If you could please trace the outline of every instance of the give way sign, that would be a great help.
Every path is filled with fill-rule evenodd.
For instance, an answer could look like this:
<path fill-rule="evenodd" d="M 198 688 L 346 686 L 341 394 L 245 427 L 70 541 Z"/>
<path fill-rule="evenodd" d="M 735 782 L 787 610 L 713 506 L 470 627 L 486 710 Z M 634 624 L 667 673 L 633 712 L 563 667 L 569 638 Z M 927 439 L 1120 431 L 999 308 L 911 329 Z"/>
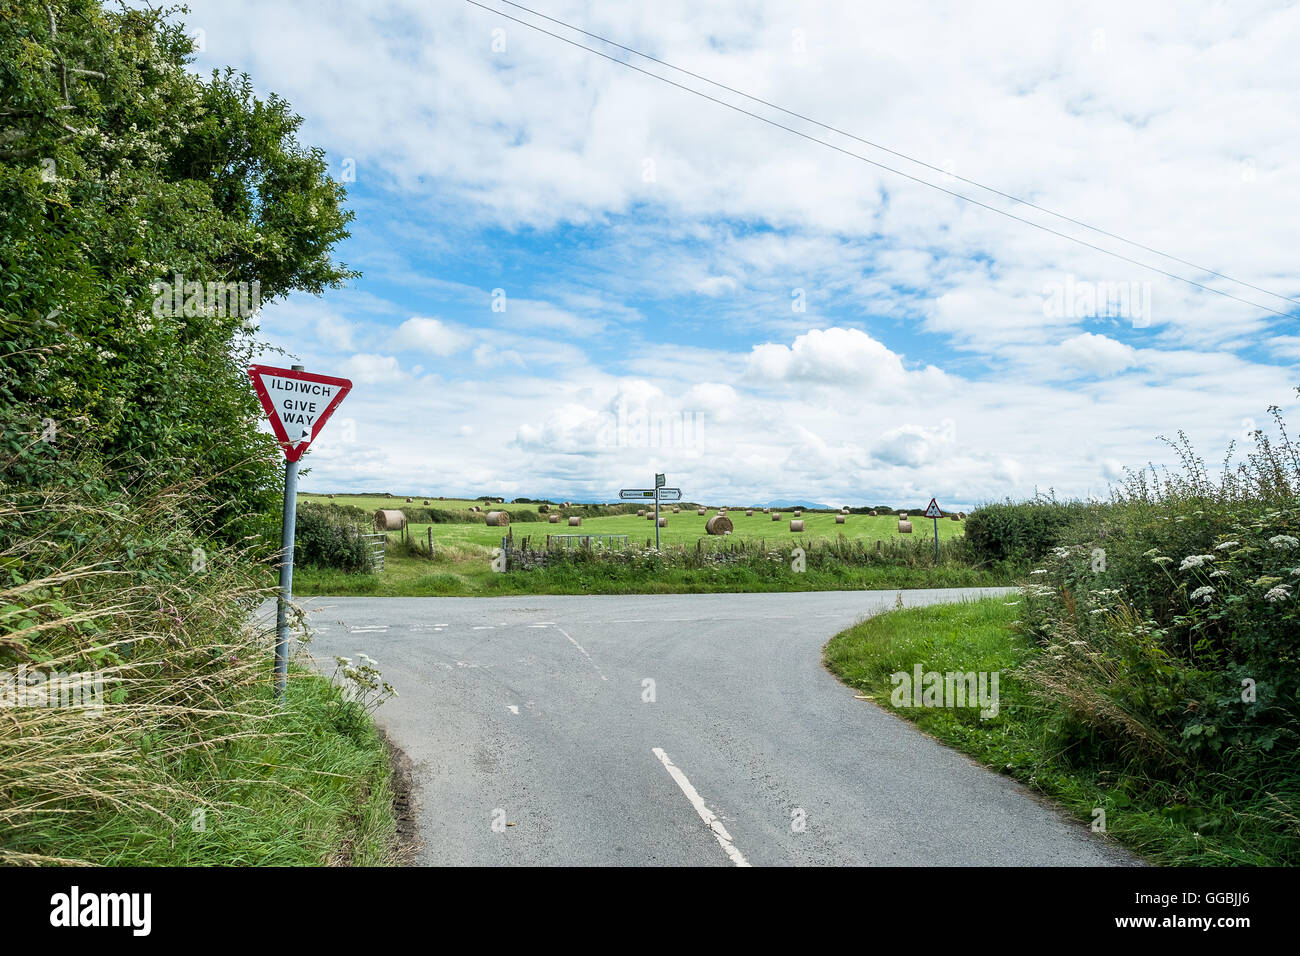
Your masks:
<path fill-rule="evenodd" d="M 353 386 L 349 380 L 296 370 L 254 365 L 247 370 L 287 461 L 296 462 L 319 434 L 325 423 Z"/>

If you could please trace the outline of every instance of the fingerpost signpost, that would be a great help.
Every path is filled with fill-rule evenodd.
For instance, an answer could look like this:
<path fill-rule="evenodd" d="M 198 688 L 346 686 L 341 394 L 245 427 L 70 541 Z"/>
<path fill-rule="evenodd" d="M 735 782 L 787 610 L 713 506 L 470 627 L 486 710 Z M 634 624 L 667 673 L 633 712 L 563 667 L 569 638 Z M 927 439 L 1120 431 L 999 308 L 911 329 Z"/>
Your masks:
<path fill-rule="evenodd" d="M 280 576 L 277 606 L 277 630 L 274 671 L 274 691 L 277 698 L 283 697 L 287 678 L 289 639 L 288 609 L 291 601 L 299 460 L 352 387 L 350 380 L 306 372 L 301 365 L 288 369 L 255 365 L 247 370 L 255 390 L 286 460 L 282 528 Z"/>
<path fill-rule="evenodd" d="M 655 487 L 651 489 L 620 489 L 620 499 L 629 500 L 653 499 L 655 508 L 654 514 L 656 550 L 660 548 L 659 519 L 659 506 L 661 501 L 681 501 L 681 488 L 665 488 L 666 478 L 664 474 L 655 474 Z"/>

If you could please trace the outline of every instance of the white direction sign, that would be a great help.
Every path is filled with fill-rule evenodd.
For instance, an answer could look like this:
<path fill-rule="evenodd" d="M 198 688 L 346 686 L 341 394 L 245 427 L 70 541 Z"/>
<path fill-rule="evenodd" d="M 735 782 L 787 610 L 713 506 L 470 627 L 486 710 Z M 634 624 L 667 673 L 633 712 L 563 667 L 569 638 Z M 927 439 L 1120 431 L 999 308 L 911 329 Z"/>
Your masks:
<path fill-rule="evenodd" d="M 926 517 L 936 518 L 944 516 L 935 499 L 932 498 L 924 513 L 925 518 Z"/>
<path fill-rule="evenodd" d="M 650 500 L 671 501 L 681 500 L 682 494 L 680 488 L 671 488 L 662 487 L 655 489 L 621 489 L 620 494 L 620 499 Z"/>

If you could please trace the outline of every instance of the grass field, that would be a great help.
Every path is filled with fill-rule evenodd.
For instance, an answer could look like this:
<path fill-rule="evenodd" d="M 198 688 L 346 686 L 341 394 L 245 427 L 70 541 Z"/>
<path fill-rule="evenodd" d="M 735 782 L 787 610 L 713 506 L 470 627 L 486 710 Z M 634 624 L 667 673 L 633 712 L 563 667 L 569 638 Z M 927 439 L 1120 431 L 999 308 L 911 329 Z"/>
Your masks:
<path fill-rule="evenodd" d="M 1235 807 L 1208 772 L 1202 779 L 1191 774 L 1176 787 L 1118 765 L 1102 765 L 1082 755 L 1062 752 L 1049 731 L 1051 722 L 1062 718 L 1034 696 L 1029 680 L 1017 672 L 1018 666 L 1041 653 L 1037 643 L 1015 626 L 1022 599 L 1002 597 L 974 602 L 895 611 L 873 617 L 834 637 L 825 648 L 825 662 L 831 671 L 879 705 L 915 722 L 920 729 L 1001 772 L 1009 773 L 1060 803 L 1078 819 L 1093 824 L 1097 808 L 1105 812 L 1106 833 L 1160 865 L 1281 865 L 1293 852 L 1268 818 L 1252 806 Z M 918 662 L 927 672 L 1000 672 L 998 715 L 983 720 L 973 708 L 893 707 L 891 673 L 910 673 Z"/>
<path fill-rule="evenodd" d="M 433 559 L 403 554 L 400 532 L 390 532 L 386 569 L 383 573 L 358 575 L 313 568 L 295 570 L 295 592 L 301 595 L 458 596 L 540 593 L 677 593 L 734 591 L 783 591 L 909 587 L 974 586 L 1008 583 L 1006 576 L 950 562 L 934 567 L 847 567 L 840 569 L 814 569 L 797 574 L 776 566 L 759 575 L 738 567 L 691 571 L 669 567 L 651 574 L 619 568 L 549 568 L 523 574 L 497 574 L 491 568 L 492 553 L 507 532 L 520 544 L 527 538 L 532 548 L 544 548 L 548 534 L 627 534 L 629 547 L 640 548 L 654 544 L 655 522 L 632 515 L 584 517 L 581 527 L 569 527 L 565 517 L 558 523 L 515 520 L 508 529 L 488 526 L 481 522 L 409 524 L 406 535 L 415 543 L 425 544 L 432 529 Z M 914 534 L 898 535 L 896 516 L 848 515 L 845 524 L 837 525 L 833 514 L 804 512 L 805 532 L 789 531 L 790 510 L 781 512 L 779 522 L 760 512 L 747 516 L 743 510 L 727 510 L 735 531 L 725 538 L 707 535 L 704 525 L 717 509 L 709 509 L 703 517 L 685 508 L 678 514 L 660 510 L 668 525 L 659 529 L 662 547 L 695 547 L 700 540 L 715 546 L 725 542 L 760 542 L 769 549 L 786 552 L 799 545 L 845 537 L 869 543 L 930 540 L 934 527 L 928 519 L 913 518 Z M 417 497 L 409 504 L 401 497 L 301 495 L 299 501 L 353 506 L 369 512 L 379 509 L 423 508 L 424 498 Z M 942 518 L 938 524 L 941 543 L 961 536 L 963 524 Z M 466 499 L 433 500 L 428 507 L 455 511 L 469 509 L 476 503 Z M 537 504 L 495 506 L 516 516 L 525 511 L 537 514 Z"/>

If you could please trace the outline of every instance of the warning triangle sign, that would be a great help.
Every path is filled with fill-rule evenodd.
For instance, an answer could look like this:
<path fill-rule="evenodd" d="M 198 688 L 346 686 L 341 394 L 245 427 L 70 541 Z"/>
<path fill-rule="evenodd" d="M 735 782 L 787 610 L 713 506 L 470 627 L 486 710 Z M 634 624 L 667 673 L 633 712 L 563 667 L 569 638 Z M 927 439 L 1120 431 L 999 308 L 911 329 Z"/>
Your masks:
<path fill-rule="evenodd" d="M 295 370 L 256 365 L 249 367 L 248 373 L 286 459 L 291 462 L 298 461 L 352 387 L 350 380 Z"/>
<path fill-rule="evenodd" d="M 924 513 L 924 517 L 930 517 L 935 518 L 943 516 L 942 512 L 938 505 L 936 500 L 932 498 Z"/>

